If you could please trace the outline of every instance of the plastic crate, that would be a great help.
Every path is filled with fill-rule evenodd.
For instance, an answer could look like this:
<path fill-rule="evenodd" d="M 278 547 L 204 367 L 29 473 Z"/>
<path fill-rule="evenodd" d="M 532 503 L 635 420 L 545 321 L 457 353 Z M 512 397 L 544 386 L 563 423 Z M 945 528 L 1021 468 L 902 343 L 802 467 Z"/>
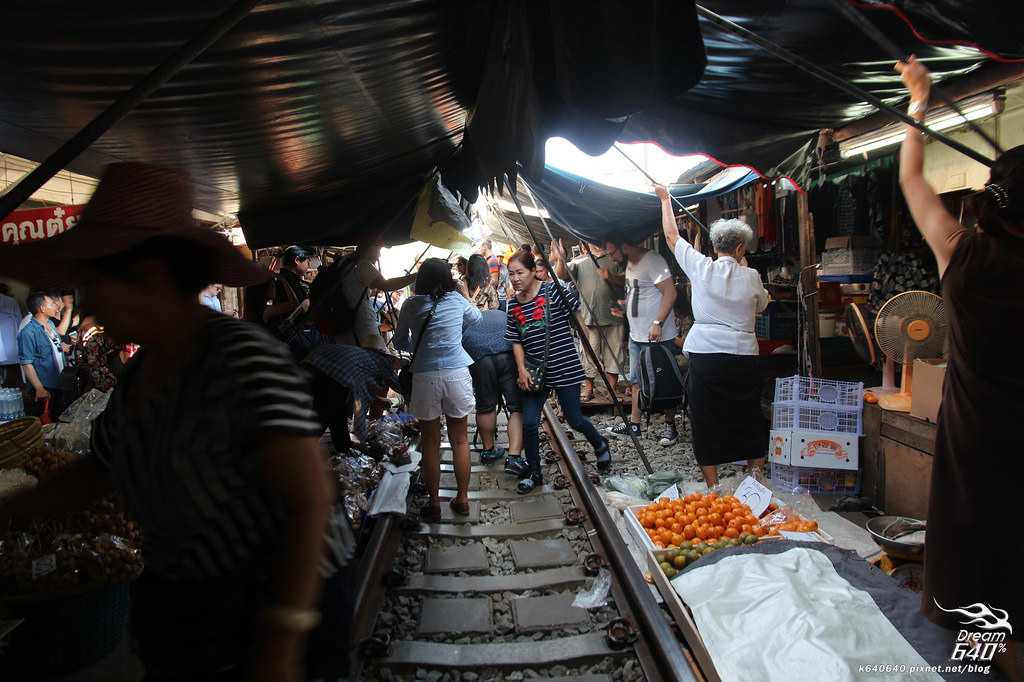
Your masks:
<path fill-rule="evenodd" d="M 825 431 L 862 435 L 863 383 L 847 382 L 796 376 L 777 379 L 773 407 L 772 429 L 781 429 Z"/>
<path fill-rule="evenodd" d="M 824 431 L 862 435 L 862 413 L 860 408 L 842 408 L 825 405 L 795 401 L 775 402 L 773 406 L 772 429 L 785 429 L 807 431 Z"/>
<path fill-rule="evenodd" d="M 862 382 L 848 382 L 806 377 L 798 375 L 776 379 L 775 402 L 788 402 L 792 401 L 861 409 L 864 391 Z"/>
<path fill-rule="evenodd" d="M 850 471 L 791 466 L 783 465 L 771 462 L 769 475 L 771 482 L 786 492 L 792 492 L 799 487 L 813 494 L 855 495 L 859 494 L 861 485 L 861 471 Z"/>

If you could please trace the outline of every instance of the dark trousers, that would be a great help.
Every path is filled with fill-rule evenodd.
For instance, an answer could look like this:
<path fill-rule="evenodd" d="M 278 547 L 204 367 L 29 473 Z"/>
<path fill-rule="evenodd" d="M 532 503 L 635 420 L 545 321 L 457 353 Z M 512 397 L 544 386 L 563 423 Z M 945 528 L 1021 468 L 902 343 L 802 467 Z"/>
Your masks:
<path fill-rule="evenodd" d="M 541 410 L 548 394 L 546 390 L 538 392 L 521 393 L 521 401 L 523 409 L 523 429 L 525 457 L 532 468 L 539 470 L 540 465 L 539 448 L 539 431 Z M 582 414 L 580 398 L 580 385 L 576 384 L 571 386 L 555 389 L 556 396 L 566 419 L 571 428 L 583 434 L 595 450 L 603 445 L 604 440 L 592 423 Z"/>
<path fill-rule="evenodd" d="M 354 403 L 351 391 L 323 373 L 314 370 L 312 389 L 315 410 L 323 427 L 330 430 L 332 442 L 337 450 L 348 450 L 351 446 L 351 439 L 348 419 L 352 414 Z"/>

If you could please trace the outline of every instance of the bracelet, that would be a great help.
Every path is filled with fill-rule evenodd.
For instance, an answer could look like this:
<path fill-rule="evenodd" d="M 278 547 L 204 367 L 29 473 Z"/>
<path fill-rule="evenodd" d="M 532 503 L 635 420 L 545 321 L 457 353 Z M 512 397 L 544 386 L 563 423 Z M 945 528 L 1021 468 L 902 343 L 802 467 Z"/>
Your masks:
<path fill-rule="evenodd" d="M 317 611 L 285 608 L 269 608 L 264 611 L 264 620 L 271 625 L 286 630 L 302 633 L 311 631 L 321 622 L 321 614 Z"/>

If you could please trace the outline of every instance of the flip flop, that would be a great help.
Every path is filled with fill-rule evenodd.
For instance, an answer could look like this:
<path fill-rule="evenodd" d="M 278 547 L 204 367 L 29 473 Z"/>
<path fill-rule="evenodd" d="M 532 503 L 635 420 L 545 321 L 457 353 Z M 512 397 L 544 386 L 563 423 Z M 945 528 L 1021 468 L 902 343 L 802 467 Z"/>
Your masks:
<path fill-rule="evenodd" d="M 441 517 L 441 510 L 440 505 L 429 505 L 422 508 L 420 514 L 422 522 L 430 524 L 440 523 Z"/>
<path fill-rule="evenodd" d="M 459 502 L 454 498 L 450 501 L 449 505 L 455 515 L 468 516 L 470 513 L 470 506 L 468 501 L 464 502 Z"/>

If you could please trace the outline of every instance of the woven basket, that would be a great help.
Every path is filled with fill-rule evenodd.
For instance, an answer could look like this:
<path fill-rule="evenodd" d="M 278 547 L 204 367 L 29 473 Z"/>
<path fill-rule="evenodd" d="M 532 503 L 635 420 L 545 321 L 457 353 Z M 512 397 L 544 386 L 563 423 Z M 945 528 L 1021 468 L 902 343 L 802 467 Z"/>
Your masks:
<path fill-rule="evenodd" d="M 75 671 L 97 662 L 109 655 L 117 647 L 126 629 L 130 606 L 129 585 L 119 584 L 99 587 L 75 594 L 6 599 L 0 599 L 0 609 L 9 617 L 24 618 L 25 622 L 11 633 L 2 664 L 4 681 L 9 671 L 13 676 L 9 679 L 36 679 L 40 675 L 58 675 Z"/>
<path fill-rule="evenodd" d="M 42 427 L 40 421 L 33 417 L 19 419 L 0 425 L 0 468 L 12 468 L 17 467 L 24 463 L 32 452 L 43 443 Z"/>

